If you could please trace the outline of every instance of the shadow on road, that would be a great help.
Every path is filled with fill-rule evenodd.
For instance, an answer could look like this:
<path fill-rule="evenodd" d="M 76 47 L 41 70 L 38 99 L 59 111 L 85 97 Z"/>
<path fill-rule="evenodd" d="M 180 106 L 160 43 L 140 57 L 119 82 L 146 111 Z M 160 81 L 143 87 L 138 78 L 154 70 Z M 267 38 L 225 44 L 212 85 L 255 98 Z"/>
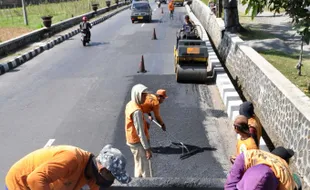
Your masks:
<path fill-rule="evenodd" d="M 92 42 L 88 45 L 91 46 L 97 46 L 110 44 L 110 42 Z"/>
<path fill-rule="evenodd" d="M 169 146 L 166 146 L 152 147 L 152 151 L 153 153 L 164 154 L 183 154 L 187 152 L 186 149 L 176 144 L 179 144 L 174 142 Z M 200 153 L 206 151 L 214 151 L 218 149 L 211 147 L 201 147 L 193 145 L 185 144 L 184 144 L 190 152 L 196 150 L 198 150 L 194 152 Z M 172 147 L 175 146 L 177 147 Z"/>

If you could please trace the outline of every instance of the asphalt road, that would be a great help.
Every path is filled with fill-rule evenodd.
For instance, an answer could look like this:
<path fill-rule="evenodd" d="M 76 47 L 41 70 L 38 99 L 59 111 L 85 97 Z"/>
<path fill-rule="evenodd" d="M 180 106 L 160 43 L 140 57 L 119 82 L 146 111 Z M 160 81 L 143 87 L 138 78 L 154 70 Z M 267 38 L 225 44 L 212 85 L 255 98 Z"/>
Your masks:
<path fill-rule="evenodd" d="M 176 7 L 174 20 L 170 20 L 166 4 L 163 15 L 152 1 L 153 13 L 153 22 L 132 24 L 130 20 L 130 10 L 124 11 L 92 29 L 92 42 L 90 46 L 83 47 L 78 35 L 43 53 L 11 72 L 6 73 L 0 77 L 0 134 L 1 138 L 0 187 L 2 187 L 7 170 L 16 161 L 28 153 L 43 146 L 49 142 L 54 145 L 67 144 L 78 146 L 97 154 L 105 144 L 110 143 L 122 150 L 128 160 L 128 172 L 133 175 L 133 157 L 125 143 L 124 132 L 124 108 L 130 97 L 130 91 L 133 85 L 141 82 L 154 92 L 159 88 L 166 88 L 169 97 L 162 106 L 161 111 L 169 133 L 186 144 L 202 147 L 205 151 L 184 160 L 178 159 L 182 150 L 177 147 L 170 147 L 170 142 L 168 136 L 153 124 L 151 128 L 152 146 L 161 153 L 153 153 L 153 177 L 195 177 L 224 178 L 230 166 L 228 157 L 234 150 L 235 137 L 231 127 L 215 85 L 176 84 L 173 68 L 173 49 L 176 39 L 176 32 L 182 25 L 185 7 Z M 136 73 L 143 54 L 147 73 L 143 74 Z M 154 27 L 158 40 L 151 40 Z"/>

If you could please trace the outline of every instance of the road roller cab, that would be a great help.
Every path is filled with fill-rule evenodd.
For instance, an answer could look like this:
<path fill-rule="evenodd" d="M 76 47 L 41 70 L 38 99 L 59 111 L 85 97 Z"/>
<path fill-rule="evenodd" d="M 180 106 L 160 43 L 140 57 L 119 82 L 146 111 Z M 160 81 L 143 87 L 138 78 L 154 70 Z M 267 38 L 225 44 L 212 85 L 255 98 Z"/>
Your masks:
<path fill-rule="evenodd" d="M 177 83 L 178 82 L 204 83 L 205 83 L 209 74 L 207 70 L 208 64 L 208 51 L 207 47 L 205 43 L 199 36 L 197 28 L 197 25 L 194 25 L 194 29 L 189 32 L 185 33 L 181 31 L 177 33 L 177 42 L 174 48 L 174 55 L 175 59 L 174 63 Z"/>

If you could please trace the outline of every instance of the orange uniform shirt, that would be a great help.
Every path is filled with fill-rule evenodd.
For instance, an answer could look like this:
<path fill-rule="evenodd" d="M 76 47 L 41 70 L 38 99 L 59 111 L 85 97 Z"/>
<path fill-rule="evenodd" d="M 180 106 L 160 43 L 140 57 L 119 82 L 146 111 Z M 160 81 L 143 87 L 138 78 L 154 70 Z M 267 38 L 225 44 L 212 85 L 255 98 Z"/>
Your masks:
<path fill-rule="evenodd" d="M 168 4 L 168 8 L 171 12 L 171 10 L 174 10 L 174 5 L 172 1 Z"/>
<path fill-rule="evenodd" d="M 152 94 L 148 94 L 144 103 L 142 106 L 142 111 L 145 113 L 150 113 L 152 110 L 154 113 L 155 117 L 157 121 L 161 124 L 163 123 L 163 121 L 160 115 L 160 104 L 158 99 L 156 95 Z"/>
<path fill-rule="evenodd" d="M 96 185 L 94 180 L 88 180 L 85 175 L 84 172 L 90 157 L 91 153 L 88 152 L 76 147 L 63 145 L 64 146 L 55 146 L 39 149 L 27 155 L 13 165 L 8 172 L 5 181 L 9 190 L 44 190 L 48 189 L 55 190 L 80 190 L 84 185 L 88 184 L 91 190 L 99 190 L 99 186 Z"/>
<path fill-rule="evenodd" d="M 251 137 L 250 137 L 245 140 L 238 139 L 237 146 L 237 153 L 236 157 L 237 156 L 241 153 L 247 151 L 245 150 L 257 149 L 258 149 L 258 148 L 253 138 Z"/>
<path fill-rule="evenodd" d="M 296 184 L 295 183 L 292 174 L 286 161 L 279 157 L 271 153 L 259 150 L 249 150 L 244 153 L 245 167 L 246 170 L 251 167 L 256 165 L 263 164 L 264 164 L 270 167 L 274 173 L 277 178 L 278 178 L 280 183 L 279 184 L 278 190 L 294 190 Z"/>

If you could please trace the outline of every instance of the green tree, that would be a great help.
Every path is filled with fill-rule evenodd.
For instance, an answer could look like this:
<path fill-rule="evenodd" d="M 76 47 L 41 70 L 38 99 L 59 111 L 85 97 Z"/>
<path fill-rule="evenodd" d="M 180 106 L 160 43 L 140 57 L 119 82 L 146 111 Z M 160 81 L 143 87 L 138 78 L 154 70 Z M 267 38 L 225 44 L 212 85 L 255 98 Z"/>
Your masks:
<path fill-rule="evenodd" d="M 275 13 L 280 13 L 280 8 L 284 9 L 286 13 L 292 20 L 293 27 L 296 31 L 301 37 L 301 49 L 298 63 L 297 63 L 296 67 L 298 71 L 298 75 L 301 75 L 301 70 L 303 54 L 303 47 L 304 43 L 309 44 L 310 38 L 310 10 L 309 12 L 310 4 L 310 0 L 242 0 L 243 5 L 247 4 L 248 6 L 246 10 L 245 14 L 247 14 L 251 11 L 251 15 L 252 19 L 260 13 L 262 13 L 264 8 L 267 7 L 271 11 Z"/>
<path fill-rule="evenodd" d="M 238 7 L 236 6 L 238 5 L 237 0 L 222 0 L 224 5 L 224 16 L 225 30 L 230 32 L 233 33 L 244 31 L 246 31 L 245 28 L 242 27 L 239 21 Z"/>

